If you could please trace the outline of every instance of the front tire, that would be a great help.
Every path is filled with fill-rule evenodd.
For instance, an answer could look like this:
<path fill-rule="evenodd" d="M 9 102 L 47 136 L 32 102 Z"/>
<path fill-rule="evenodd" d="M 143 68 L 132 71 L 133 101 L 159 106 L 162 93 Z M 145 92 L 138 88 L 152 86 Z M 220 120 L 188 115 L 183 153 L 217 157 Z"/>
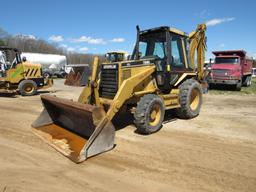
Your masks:
<path fill-rule="evenodd" d="M 239 82 L 235 85 L 235 90 L 237 91 L 241 91 L 242 86 L 242 82 L 241 81 Z"/>
<path fill-rule="evenodd" d="M 164 120 L 165 111 L 164 102 L 162 98 L 156 95 L 152 94 L 148 94 L 141 97 L 141 98 L 137 105 L 136 110 L 134 114 L 134 118 L 135 120 L 134 122 L 137 128 L 137 132 L 143 134 L 151 134 L 161 129 L 163 120 Z"/>
<path fill-rule="evenodd" d="M 176 109 L 177 115 L 179 118 L 184 119 L 190 119 L 195 117 L 198 116 L 201 108 L 202 102 L 202 89 L 200 85 L 196 80 L 192 79 L 188 79 L 181 84 L 179 88 L 180 93 L 179 94 L 180 108 Z"/>
<path fill-rule="evenodd" d="M 37 87 L 36 83 L 32 80 L 24 80 L 22 81 L 21 81 L 18 87 L 19 91 L 22 96 L 31 96 L 36 94 L 37 92 Z"/>

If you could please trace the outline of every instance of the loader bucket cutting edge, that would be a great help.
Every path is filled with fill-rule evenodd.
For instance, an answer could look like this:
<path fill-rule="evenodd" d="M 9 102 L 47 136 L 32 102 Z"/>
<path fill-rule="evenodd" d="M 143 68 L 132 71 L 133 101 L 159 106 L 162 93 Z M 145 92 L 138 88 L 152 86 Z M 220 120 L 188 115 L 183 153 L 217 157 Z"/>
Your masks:
<path fill-rule="evenodd" d="M 72 160 L 77 163 L 81 162 L 87 159 L 87 158 L 112 149 L 114 145 L 115 130 L 113 124 L 106 118 L 104 110 L 100 107 L 74 102 L 67 99 L 58 98 L 53 96 L 45 96 L 40 97 L 45 108 L 37 119 L 32 123 L 33 131 L 34 133 L 58 151 Z"/>

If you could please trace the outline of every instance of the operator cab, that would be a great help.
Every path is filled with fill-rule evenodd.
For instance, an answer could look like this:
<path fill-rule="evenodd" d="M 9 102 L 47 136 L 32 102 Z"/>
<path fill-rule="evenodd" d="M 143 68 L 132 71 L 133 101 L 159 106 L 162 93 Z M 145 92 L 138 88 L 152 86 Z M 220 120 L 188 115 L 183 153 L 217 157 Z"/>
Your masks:
<path fill-rule="evenodd" d="M 179 77 L 186 71 L 194 71 L 190 65 L 188 57 L 189 50 L 189 46 L 188 37 L 184 32 L 164 26 L 163 27 L 153 28 L 148 30 L 140 31 L 137 25 L 137 41 L 133 52 L 132 59 L 137 60 L 142 60 L 146 59 L 153 60 L 156 66 L 156 72 L 157 70 L 156 78 L 158 85 L 160 89 L 168 91 L 172 88 Z"/>
<path fill-rule="evenodd" d="M 124 61 L 125 59 L 125 54 L 127 53 L 119 51 L 118 51 L 114 51 L 112 52 L 108 52 L 105 56 L 106 60 L 111 63 L 116 62 Z"/>
<path fill-rule="evenodd" d="M 4 56 L 6 63 L 7 69 L 14 68 L 15 68 L 17 64 L 21 63 L 26 61 L 26 58 L 21 58 L 20 53 L 20 51 L 18 49 L 4 46 L 0 46 L 0 53 L 1 51 L 4 55 Z M 12 62 L 12 63 L 9 62 L 13 61 Z"/>

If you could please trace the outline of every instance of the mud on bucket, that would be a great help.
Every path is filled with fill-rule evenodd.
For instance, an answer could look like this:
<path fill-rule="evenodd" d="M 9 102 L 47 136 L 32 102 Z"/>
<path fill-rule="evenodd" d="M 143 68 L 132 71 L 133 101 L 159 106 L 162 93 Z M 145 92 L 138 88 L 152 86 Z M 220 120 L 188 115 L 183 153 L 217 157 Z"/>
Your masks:
<path fill-rule="evenodd" d="M 72 160 L 77 163 L 81 162 L 87 159 L 87 158 L 112 149 L 114 145 L 115 130 L 113 124 L 105 116 L 104 110 L 100 107 L 74 102 L 67 99 L 58 98 L 54 96 L 45 95 L 41 97 L 44 108 L 39 117 L 34 121 L 32 125 L 34 133 L 58 151 Z"/>

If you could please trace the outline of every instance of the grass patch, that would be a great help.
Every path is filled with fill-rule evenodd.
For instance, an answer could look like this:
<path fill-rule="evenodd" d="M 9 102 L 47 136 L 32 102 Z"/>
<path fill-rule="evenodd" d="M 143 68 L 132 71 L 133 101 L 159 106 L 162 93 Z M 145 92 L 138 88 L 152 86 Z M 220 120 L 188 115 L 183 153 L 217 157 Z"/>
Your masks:
<path fill-rule="evenodd" d="M 249 87 L 242 87 L 242 90 L 241 91 L 237 91 L 232 88 L 232 86 L 221 86 L 217 87 L 217 86 L 212 89 L 209 90 L 209 93 L 212 94 L 237 94 L 242 95 L 247 94 L 245 95 L 250 94 L 256 94 L 256 78 L 253 78 L 252 81 L 252 85 Z"/>

